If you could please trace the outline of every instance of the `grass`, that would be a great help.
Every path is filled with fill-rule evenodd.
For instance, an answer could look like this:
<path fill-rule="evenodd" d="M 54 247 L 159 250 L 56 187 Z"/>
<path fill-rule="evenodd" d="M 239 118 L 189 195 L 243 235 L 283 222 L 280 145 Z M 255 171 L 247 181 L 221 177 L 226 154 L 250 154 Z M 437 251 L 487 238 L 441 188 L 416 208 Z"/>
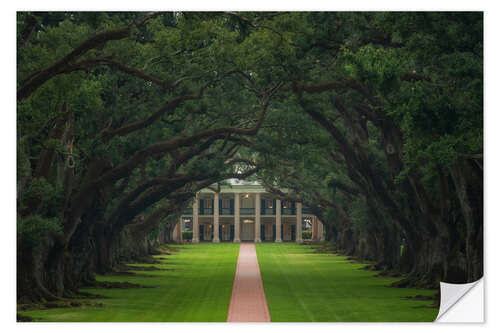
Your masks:
<path fill-rule="evenodd" d="M 398 278 L 372 277 L 376 272 L 359 269 L 365 264 L 348 262 L 345 256 L 315 253 L 314 246 L 291 243 L 258 243 L 256 248 L 267 301 L 272 322 L 355 322 L 388 321 L 434 321 L 438 312 L 438 308 L 426 308 L 433 302 L 429 301 L 403 299 L 407 296 L 424 295 L 433 295 L 435 291 L 428 290 L 385 287 Z"/>
<path fill-rule="evenodd" d="M 22 312 L 20 313 L 41 321 L 100 322 L 195 322 L 226 321 L 236 266 L 239 248 L 239 244 L 225 243 L 218 244 L 206 243 L 190 245 L 177 245 L 171 246 L 180 250 L 169 256 L 156 256 L 163 264 L 139 266 L 153 266 L 169 269 L 162 271 L 136 271 L 137 276 L 98 276 L 98 280 L 105 281 L 125 281 L 155 288 L 122 289 L 85 289 L 84 291 L 110 297 L 95 300 L 102 303 L 104 307 L 74 308 L 63 308 Z M 147 278 L 143 275 L 155 275 Z"/>
<path fill-rule="evenodd" d="M 439 309 L 425 307 L 432 302 L 426 301 L 405 300 L 404 296 L 430 295 L 435 292 L 427 290 L 388 288 L 388 284 L 398 279 L 392 278 L 372 278 L 375 272 L 362 270 L 363 264 L 348 262 L 344 256 L 315 253 L 315 246 L 290 243 L 256 243 L 260 268 L 272 321 L 284 322 L 311 321 L 321 322 L 340 321 L 433 321 Z M 102 303 L 104 307 L 72 308 L 62 308 L 20 312 L 40 321 L 101 322 L 156 322 L 195 322 L 226 321 L 238 255 L 239 245 L 230 243 L 203 243 L 171 246 L 180 250 L 172 255 L 155 256 L 163 263 L 152 265 L 141 264 L 136 266 L 154 266 L 166 269 L 162 271 L 135 271 L 137 276 L 112 275 L 108 276 L 97 276 L 98 280 L 136 283 L 155 288 L 115 289 L 85 289 L 84 291 L 108 297 L 95 300 Z"/>

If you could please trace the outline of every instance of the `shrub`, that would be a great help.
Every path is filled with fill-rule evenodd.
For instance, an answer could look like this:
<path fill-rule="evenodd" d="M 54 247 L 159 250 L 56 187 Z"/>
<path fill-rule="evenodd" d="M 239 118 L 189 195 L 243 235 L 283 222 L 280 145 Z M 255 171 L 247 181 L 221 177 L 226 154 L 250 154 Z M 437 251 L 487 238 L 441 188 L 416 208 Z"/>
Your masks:
<path fill-rule="evenodd" d="M 27 208 L 25 205 L 40 202 L 36 213 L 42 217 L 50 217 L 57 216 L 62 209 L 62 205 L 64 201 L 63 194 L 64 196 L 62 185 L 54 186 L 47 181 L 44 177 L 39 178 L 32 179 L 30 186 L 26 190 L 23 200 L 21 204 L 21 209 Z"/>
<path fill-rule="evenodd" d="M 312 231 L 308 230 L 303 230 L 302 233 L 302 239 L 312 239 Z"/>
<path fill-rule="evenodd" d="M 62 230 L 60 221 L 56 218 L 48 219 L 49 218 L 44 218 L 38 215 L 32 215 L 25 218 L 19 219 L 17 225 L 17 235 L 18 239 L 23 241 L 27 244 L 33 246 L 37 244 L 40 240 L 46 233 L 53 234 L 61 234 Z"/>
<path fill-rule="evenodd" d="M 185 240 L 192 240 L 192 231 L 186 230 L 184 231 L 182 231 L 182 239 Z"/>

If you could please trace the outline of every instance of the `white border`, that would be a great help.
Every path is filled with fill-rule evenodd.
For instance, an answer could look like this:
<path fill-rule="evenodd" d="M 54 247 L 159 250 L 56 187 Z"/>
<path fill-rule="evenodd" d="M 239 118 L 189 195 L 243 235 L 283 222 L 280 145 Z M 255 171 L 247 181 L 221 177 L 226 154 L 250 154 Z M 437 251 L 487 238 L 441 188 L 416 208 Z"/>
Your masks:
<path fill-rule="evenodd" d="M 220 332 L 233 331 L 244 332 L 285 330 L 293 332 L 299 332 L 312 329 L 316 332 L 346 331 L 377 330 L 385 332 L 420 332 L 424 330 L 451 330 L 459 332 L 495 327 L 499 330 L 496 301 L 493 295 L 499 295 L 498 283 L 488 283 L 488 281 L 500 281 L 497 255 L 499 242 L 495 239 L 500 235 L 498 210 L 494 210 L 498 197 L 500 164 L 497 153 L 500 133 L 499 126 L 500 103 L 498 99 L 500 83 L 498 34 L 500 30 L 500 15 L 493 1 L 465 1 L 461 0 L 449 1 L 423 0 L 407 2 L 399 1 L 361 1 L 355 0 L 330 2 L 311 0 L 298 2 L 288 1 L 269 1 L 255 0 L 236 3 L 235 1 L 151 1 L 143 0 L 135 2 L 89 0 L 78 2 L 45 0 L 41 1 L 6 1 L 0 10 L 2 29 L 2 51 L 0 52 L 2 69 L 2 109 L 0 113 L 2 156 L 0 179 L 2 186 L 2 194 L 0 202 L 4 229 L 1 233 L 2 254 L 3 260 L 1 277 L 2 299 L 1 318 L 2 328 L 6 331 L 20 331 L 35 330 L 39 332 L 83 332 L 115 329 L 121 332 L 135 332 L 142 329 L 157 331 L 185 332 L 189 331 Z M 476 10 L 485 11 L 485 191 L 485 242 L 486 310 L 486 325 L 440 324 L 396 324 L 392 323 L 378 324 L 351 324 L 347 323 L 329 324 L 314 323 L 310 324 L 293 323 L 281 324 L 180 324 L 122 324 L 118 323 L 108 324 L 91 323 L 87 324 L 34 324 L 15 323 L 15 267 L 16 263 L 15 232 L 16 155 L 15 140 L 15 81 L 16 69 L 15 10 L 35 10 L 159 10 L 286 10 L 440 10 Z"/>

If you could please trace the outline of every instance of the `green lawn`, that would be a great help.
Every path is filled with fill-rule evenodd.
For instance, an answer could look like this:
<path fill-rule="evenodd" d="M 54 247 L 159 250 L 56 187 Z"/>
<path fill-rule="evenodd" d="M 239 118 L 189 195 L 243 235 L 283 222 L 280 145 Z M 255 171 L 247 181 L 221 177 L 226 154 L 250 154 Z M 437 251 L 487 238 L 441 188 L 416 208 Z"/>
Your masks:
<path fill-rule="evenodd" d="M 439 309 L 421 308 L 431 302 L 406 300 L 401 297 L 434 293 L 426 290 L 387 288 L 388 284 L 396 279 L 370 277 L 376 273 L 359 269 L 364 264 L 350 263 L 342 256 L 314 253 L 313 246 L 290 243 L 258 243 L 257 252 L 272 321 L 433 321 Z M 174 245 L 179 251 L 169 256 L 157 256 L 163 263 L 154 266 L 169 269 L 165 271 L 136 271 L 139 276 L 97 276 L 100 281 L 125 281 L 155 287 L 135 289 L 87 289 L 83 291 L 109 296 L 95 301 L 103 303 L 104 307 L 40 310 L 21 313 L 42 321 L 184 321 L 189 322 L 226 321 L 239 249 L 239 244 L 225 243 L 217 244 L 203 243 L 192 245 Z M 154 275 L 154 277 L 145 277 L 140 275 Z"/>
<path fill-rule="evenodd" d="M 126 281 L 156 288 L 124 289 L 87 289 L 83 291 L 100 294 L 111 298 L 96 300 L 103 303 L 105 307 L 99 308 L 94 307 L 83 309 L 58 309 L 31 311 L 21 313 L 42 321 L 154 321 L 179 322 L 186 321 L 191 322 L 226 321 L 227 313 L 231 295 L 239 248 L 239 244 L 225 243 L 219 244 L 204 243 L 193 245 L 178 245 L 172 246 L 181 250 L 170 256 L 158 256 L 163 264 L 154 266 L 170 269 L 166 271 L 148 271 L 136 272 L 140 274 L 155 275 L 155 277 L 127 276 L 99 276 L 98 280 L 109 281 Z"/>
<path fill-rule="evenodd" d="M 265 291 L 272 321 L 279 322 L 306 322 L 310 321 L 323 322 L 396 321 L 433 321 L 439 312 L 437 308 L 422 308 L 431 301 L 419 301 L 402 299 L 406 296 L 429 295 L 436 292 L 426 290 L 391 288 L 385 287 L 390 283 L 398 279 L 392 278 L 373 278 L 374 272 L 362 270 L 363 264 L 347 262 L 346 257 L 332 254 L 320 254 L 314 253 L 314 246 L 291 243 L 260 243 L 256 245 L 259 263 Z"/>

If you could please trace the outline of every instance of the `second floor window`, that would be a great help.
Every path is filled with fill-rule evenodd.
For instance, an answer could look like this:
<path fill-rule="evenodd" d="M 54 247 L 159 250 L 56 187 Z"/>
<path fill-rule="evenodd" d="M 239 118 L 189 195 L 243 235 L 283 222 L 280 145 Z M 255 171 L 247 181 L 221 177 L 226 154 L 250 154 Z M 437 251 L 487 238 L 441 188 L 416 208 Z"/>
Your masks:
<path fill-rule="evenodd" d="M 222 208 L 225 209 L 229 209 L 230 207 L 230 200 L 228 199 L 222 199 Z"/>
<path fill-rule="evenodd" d="M 273 207 L 273 200 L 266 200 L 265 205 L 266 208 L 268 209 L 272 209 Z"/>
<path fill-rule="evenodd" d="M 212 209 L 212 200 L 208 199 L 209 200 L 204 200 L 204 208 L 210 209 L 211 207 Z"/>

